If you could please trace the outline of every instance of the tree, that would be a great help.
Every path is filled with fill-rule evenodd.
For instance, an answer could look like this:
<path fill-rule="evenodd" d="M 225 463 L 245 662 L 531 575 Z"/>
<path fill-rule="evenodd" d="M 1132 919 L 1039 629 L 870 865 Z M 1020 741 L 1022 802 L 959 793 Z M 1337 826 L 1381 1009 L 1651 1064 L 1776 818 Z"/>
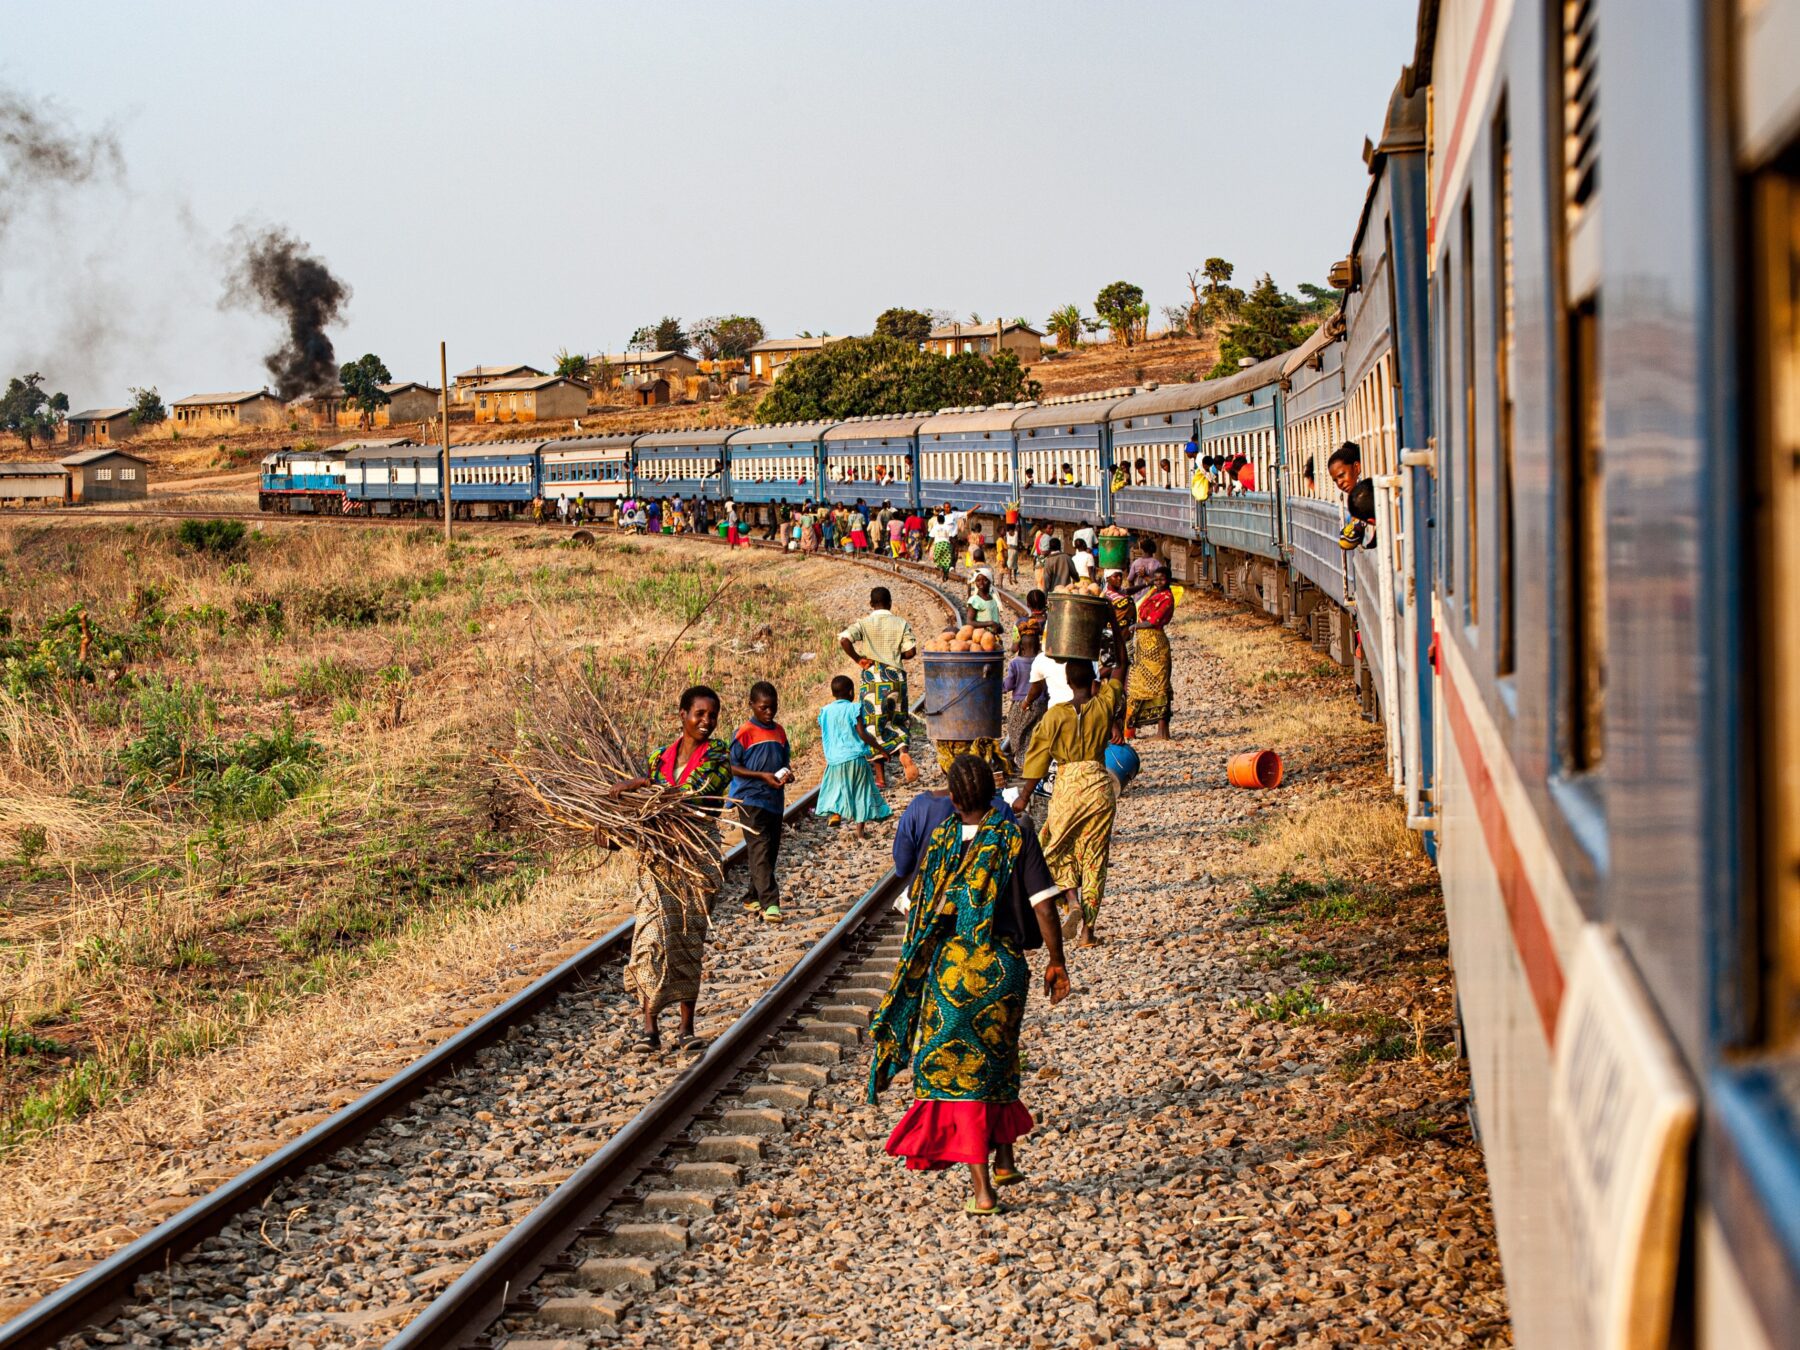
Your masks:
<path fill-rule="evenodd" d="M 764 327 L 758 319 L 735 314 L 709 317 L 699 321 L 694 325 L 691 336 L 698 346 L 702 357 L 708 360 L 741 359 L 746 357 L 751 347 L 762 341 L 766 335 Z"/>
<path fill-rule="evenodd" d="M 1307 316 L 1305 309 L 1295 298 L 1280 291 L 1268 274 L 1264 274 L 1242 304 L 1236 319 L 1226 327 L 1221 344 L 1219 361 L 1209 377 L 1216 378 L 1236 370 L 1241 359 L 1247 357 L 1254 361 L 1264 360 L 1291 349 L 1302 340 L 1298 331 Z"/>
<path fill-rule="evenodd" d="M 686 356 L 689 352 L 693 341 L 677 317 L 665 316 L 655 324 L 640 328 L 633 335 L 629 345 L 632 350 L 672 351 Z"/>
<path fill-rule="evenodd" d="M 1015 353 L 1002 351 L 989 358 L 973 351 L 946 358 L 895 336 L 849 338 L 793 359 L 783 370 L 780 379 L 756 409 L 757 421 L 767 423 L 935 410 L 944 407 L 1033 400 L 1041 393 L 1041 384 L 1029 378 Z"/>
<path fill-rule="evenodd" d="M 1235 271 L 1234 265 L 1217 256 L 1206 259 L 1200 272 L 1206 278 L 1205 295 L 1201 294 L 1196 282 L 1196 274 L 1190 271 L 1188 278 L 1194 308 L 1191 326 L 1195 336 L 1203 336 L 1206 331 L 1234 318 L 1245 299 L 1243 290 L 1228 285 Z"/>
<path fill-rule="evenodd" d="M 928 338 L 933 325 L 931 316 L 923 310 L 895 307 L 886 310 L 875 320 L 874 336 L 892 337 L 916 346 L 922 346 Z"/>
<path fill-rule="evenodd" d="M 347 401 L 362 413 L 364 424 L 377 409 L 391 402 L 389 395 L 379 386 L 392 382 L 392 377 L 388 369 L 378 356 L 370 352 L 356 361 L 343 364 L 339 377 Z"/>
<path fill-rule="evenodd" d="M 167 409 L 160 398 L 157 386 L 146 388 L 130 388 L 133 401 L 129 414 L 129 419 L 134 427 L 160 424 L 167 419 Z"/>
<path fill-rule="evenodd" d="M 70 405 L 66 394 L 61 392 L 51 393 L 42 387 L 43 375 L 34 372 L 21 377 L 12 377 L 4 394 L 0 396 L 0 429 L 20 436 L 30 451 L 36 439 L 41 439 L 48 447 L 64 422 Z"/>
<path fill-rule="evenodd" d="M 1319 286 L 1303 281 L 1298 288 L 1304 298 L 1302 303 L 1306 312 L 1321 318 L 1335 311 L 1341 303 L 1345 292 L 1340 290 Z"/>
<path fill-rule="evenodd" d="M 1048 331 L 1055 337 L 1059 351 L 1072 351 L 1078 346 L 1083 333 L 1093 329 L 1093 322 L 1086 318 L 1077 304 L 1066 304 L 1051 312 L 1047 320 Z"/>
<path fill-rule="evenodd" d="M 590 372 L 590 360 L 585 354 L 569 352 L 565 347 L 555 353 L 553 373 L 560 377 L 576 380 L 586 379 Z"/>
<path fill-rule="evenodd" d="M 1144 301 L 1142 287 L 1123 281 L 1114 281 L 1100 291 L 1095 302 L 1096 313 L 1101 324 L 1111 330 L 1114 339 L 1130 346 L 1137 340 L 1141 324 L 1148 319 L 1149 307 Z"/>

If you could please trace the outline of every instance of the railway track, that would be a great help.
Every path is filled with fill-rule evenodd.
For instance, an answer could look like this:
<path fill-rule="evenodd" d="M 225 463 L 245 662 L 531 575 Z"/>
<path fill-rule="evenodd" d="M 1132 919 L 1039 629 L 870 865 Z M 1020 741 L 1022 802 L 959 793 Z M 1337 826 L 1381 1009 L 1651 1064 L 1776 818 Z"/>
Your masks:
<path fill-rule="evenodd" d="M 716 1178 L 756 1152 L 755 1133 L 780 1124 L 770 1113 L 805 1092 L 805 1073 L 773 1057 L 777 1038 L 807 1067 L 856 1042 L 871 1003 L 867 984 L 838 993 L 856 964 L 869 961 L 902 881 L 883 865 L 880 879 L 840 912 L 778 927 L 732 923 L 709 958 L 708 1001 L 748 1005 L 698 1058 L 665 1083 L 632 1070 L 600 1034 L 621 1005 L 615 973 L 629 947 L 632 924 L 621 924 L 372 1090 L 0 1326 L 0 1350 L 56 1346 L 96 1328 L 134 1344 L 365 1342 L 375 1329 L 406 1322 L 396 1345 L 471 1345 L 494 1320 L 568 1309 L 531 1286 L 546 1271 L 559 1290 L 587 1272 L 637 1273 L 611 1256 L 569 1257 L 572 1242 L 609 1247 L 650 1240 L 619 1215 L 652 1216 L 700 1203 L 682 1178 Z M 858 843 L 810 819 L 816 788 L 788 807 L 787 822 L 816 836 L 787 859 L 830 873 L 821 848 L 884 855 L 880 840 Z M 312 1307 L 275 1324 L 258 1316 L 296 1286 Z M 956 616 L 960 606 L 944 589 L 881 564 L 866 564 L 919 585 Z M 328 1258 L 328 1270 L 290 1259 L 307 1244 Z M 416 1290 L 446 1284 L 445 1292 L 418 1311 Z M 472 1264 L 422 1258 L 421 1250 L 453 1258 L 479 1251 Z M 742 844 L 726 853 L 728 876 L 742 867 Z M 628 1119 L 604 1113 L 622 1103 L 638 1107 Z M 768 1069 L 775 1079 L 745 1083 Z M 735 1091 L 740 1106 L 718 1104 Z"/>

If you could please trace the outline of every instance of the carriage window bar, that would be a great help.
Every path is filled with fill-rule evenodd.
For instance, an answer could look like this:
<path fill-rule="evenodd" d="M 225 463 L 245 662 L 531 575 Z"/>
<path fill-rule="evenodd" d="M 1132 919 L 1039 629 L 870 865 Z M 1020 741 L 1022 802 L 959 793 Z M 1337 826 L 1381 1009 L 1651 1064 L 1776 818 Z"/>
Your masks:
<path fill-rule="evenodd" d="M 1516 598 L 1514 488 L 1514 412 L 1512 377 L 1515 354 L 1515 276 L 1511 146 L 1507 104 L 1503 94 L 1493 128 L 1494 273 L 1496 326 L 1495 387 L 1498 419 L 1496 527 L 1498 566 L 1495 591 L 1496 621 L 1496 675 L 1512 676 L 1516 667 Z"/>
<path fill-rule="evenodd" d="M 1464 607 L 1465 622 L 1472 627 L 1480 623 L 1481 584 L 1480 565 L 1480 480 L 1477 411 L 1477 380 L 1475 343 L 1476 319 L 1475 312 L 1474 259 L 1475 241 L 1473 192 L 1465 195 L 1460 215 L 1461 271 L 1461 293 L 1459 298 L 1460 334 L 1462 439 L 1465 523 L 1463 542 L 1465 578 Z"/>

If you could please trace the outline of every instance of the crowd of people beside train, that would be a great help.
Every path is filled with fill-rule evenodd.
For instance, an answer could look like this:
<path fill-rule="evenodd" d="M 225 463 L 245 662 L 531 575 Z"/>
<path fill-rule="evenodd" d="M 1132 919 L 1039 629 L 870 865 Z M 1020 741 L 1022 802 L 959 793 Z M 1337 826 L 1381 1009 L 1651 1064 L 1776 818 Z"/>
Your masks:
<path fill-rule="evenodd" d="M 871 1021 L 870 1101 L 909 1063 L 915 1099 L 889 1138 L 888 1150 L 914 1168 L 969 1167 L 968 1212 L 984 1216 L 1001 1208 L 997 1189 L 1024 1182 L 1014 1146 L 1035 1124 L 1020 1100 L 1020 1034 L 1030 978 L 1025 953 L 1047 948 L 1044 990 L 1054 1004 L 1070 993 L 1065 937 L 1078 948 L 1098 945 L 1117 801 L 1140 769 L 1134 739 L 1169 735 L 1174 670 L 1167 632 L 1179 595 L 1152 539 L 1098 567 L 1096 528 L 1083 523 L 1068 548 L 1047 527 L 1026 532 L 1012 512 L 994 542 L 947 511 L 890 515 L 906 557 L 914 553 L 912 536 L 957 548 L 970 628 L 989 633 L 1004 664 L 998 734 L 953 740 L 923 715 L 912 673 L 926 650 L 886 586 L 872 588 L 869 609 L 841 629 L 838 646 L 857 674 L 837 674 L 816 719 L 824 766 L 814 810 L 833 825 L 862 835 L 895 814 L 888 794 L 921 778 L 913 751 L 926 740 L 946 785 L 917 791 L 892 829 L 895 874 L 904 880 L 905 945 L 885 998 Z M 713 819 L 740 827 L 745 843 L 745 912 L 764 923 L 784 919 L 777 875 L 788 789 L 798 786 L 776 687 L 760 680 L 749 688 L 736 732 L 719 736 L 726 700 L 709 686 L 690 687 L 679 699 L 676 736 L 647 756 L 645 778 L 682 790 Z M 660 1014 L 676 1010 L 674 1049 L 685 1058 L 705 1053 L 693 1020 L 722 872 L 713 872 L 701 887 L 667 885 L 643 868 L 627 982 L 641 1020 L 630 1047 L 643 1056 L 663 1053 Z M 1095 659 L 1060 654 L 1052 596 L 1060 583 L 1097 572 L 1103 583 L 1105 624 L 1090 634 Z M 792 515 L 799 549 L 835 546 L 846 528 L 851 549 L 874 551 L 875 523 L 854 510 L 800 506 Z M 1032 583 L 1015 620 L 1000 605 L 1001 576 L 1016 580 L 1028 549 Z"/>

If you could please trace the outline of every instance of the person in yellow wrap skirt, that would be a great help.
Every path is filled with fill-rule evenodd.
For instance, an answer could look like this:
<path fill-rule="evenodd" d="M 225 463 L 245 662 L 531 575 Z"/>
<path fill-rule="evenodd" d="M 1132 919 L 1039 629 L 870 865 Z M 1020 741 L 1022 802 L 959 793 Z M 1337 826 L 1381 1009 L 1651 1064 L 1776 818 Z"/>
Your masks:
<path fill-rule="evenodd" d="M 1166 568 L 1159 568 L 1153 575 L 1151 587 L 1138 598 L 1133 659 L 1126 699 L 1126 737 L 1134 737 L 1141 728 L 1155 725 L 1158 739 L 1168 739 L 1172 699 L 1172 650 L 1165 630 L 1174 612 L 1174 598 Z"/>
<path fill-rule="evenodd" d="M 1072 701 L 1050 707 L 1034 730 L 1016 791 L 1008 800 L 1026 801 L 1055 761 L 1057 774 L 1040 843 L 1058 885 L 1077 893 L 1078 907 L 1069 917 L 1081 947 L 1098 945 L 1097 919 L 1105 888 L 1116 805 L 1117 782 L 1105 767 L 1104 756 L 1125 691 L 1117 665 L 1097 677 L 1091 662 L 1072 660 L 1065 663 Z"/>

